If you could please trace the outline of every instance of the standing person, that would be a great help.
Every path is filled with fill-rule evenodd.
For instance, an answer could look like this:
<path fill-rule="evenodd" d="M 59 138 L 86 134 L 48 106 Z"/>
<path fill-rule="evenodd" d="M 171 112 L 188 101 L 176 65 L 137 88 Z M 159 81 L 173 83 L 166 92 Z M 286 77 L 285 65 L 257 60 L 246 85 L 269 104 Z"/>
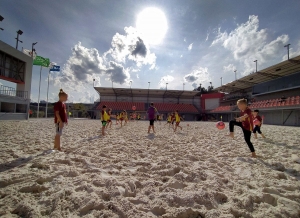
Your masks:
<path fill-rule="evenodd" d="M 120 118 L 121 128 L 123 125 L 124 115 L 125 117 L 124 113 L 125 109 L 123 112 L 121 112 L 119 116 Z"/>
<path fill-rule="evenodd" d="M 126 125 L 128 121 L 128 115 L 126 110 L 124 110 L 124 116 L 125 124 L 123 125 Z"/>
<path fill-rule="evenodd" d="M 107 119 L 108 117 L 106 128 L 109 128 L 107 127 L 111 128 L 112 124 L 111 117 L 113 117 L 112 112 L 112 108 L 109 108 L 107 114 Z"/>
<path fill-rule="evenodd" d="M 139 112 L 137 115 L 137 120 L 140 120 L 141 118 L 141 116 Z"/>
<path fill-rule="evenodd" d="M 155 133 L 154 126 L 155 117 L 157 112 L 158 112 L 156 108 L 155 109 L 154 105 L 152 101 L 150 104 L 150 106 L 147 111 L 148 117 L 150 124 L 148 128 L 148 132 L 149 134 L 152 127 L 153 133 Z"/>
<path fill-rule="evenodd" d="M 119 113 L 116 113 L 116 126 L 119 122 L 119 120 L 120 116 Z"/>
<path fill-rule="evenodd" d="M 256 155 L 254 147 L 252 143 L 251 142 L 251 134 L 253 130 L 253 122 L 251 109 L 247 107 L 247 100 L 245 99 L 240 99 L 237 101 L 237 105 L 241 112 L 241 116 L 235 119 L 236 120 L 231 120 L 229 123 L 229 128 L 230 132 L 229 136 L 233 138 L 234 138 L 234 126 L 238 126 L 241 127 L 243 132 L 245 141 L 247 144 L 249 148 L 252 153 L 252 157 L 256 159 Z"/>
<path fill-rule="evenodd" d="M 64 125 L 65 123 L 67 126 L 68 122 L 67 118 L 66 105 L 63 103 L 68 100 L 68 95 L 62 90 L 64 89 L 60 89 L 60 91 L 58 95 L 59 97 L 59 101 L 55 103 L 54 108 L 55 117 L 54 120 L 56 128 L 56 133 L 54 143 L 54 150 L 58 150 L 61 151 L 60 140 L 60 139 Z"/>
<path fill-rule="evenodd" d="M 262 125 L 262 118 L 257 114 L 259 114 L 259 110 L 255 109 L 257 110 L 254 110 L 253 115 L 253 121 L 256 120 L 258 120 L 260 124 L 259 125 L 255 125 L 254 123 L 254 127 L 253 131 L 255 139 L 257 139 L 257 135 L 256 131 L 257 132 L 263 137 L 261 138 L 265 138 L 264 134 L 262 133 L 260 129 Z"/>
<path fill-rule="evenodd" d="M 175 112 L 175 123 L 176 121 L 174 132 L 176 132 L 177 128 L 177 127 L 181 128 L 182 131 L 182 127 L 179 125 L 181 120 L 183 120 L 183 119 L 179 114 L 177 109 Z"/>
<path fill-rule="evenodd" d="M 109 117 L 106 111 L 107 110 L 107 106 L 105 105 L 103 105 L 101 114 L 102 130 L 102 136 L 105 136 L 105 128 L 107 124 L 107 122 L 109 118 Z"/>

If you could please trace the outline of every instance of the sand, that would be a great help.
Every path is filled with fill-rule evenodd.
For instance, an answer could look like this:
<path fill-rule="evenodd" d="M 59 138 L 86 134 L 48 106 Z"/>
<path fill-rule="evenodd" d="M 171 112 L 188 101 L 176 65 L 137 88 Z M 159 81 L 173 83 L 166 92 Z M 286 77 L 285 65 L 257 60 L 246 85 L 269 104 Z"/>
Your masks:
<path fill-rule="evenodd" d="M 183 130 L 175 134 L 166 126 L 156 124 L 156 134 L 147 134 L 148 122 L 144 121 L 131 123 L 122 128 L 115 124 L 106 137 L 100 137 L 100 120 L 70 120 L 62 138 L 62 147 L 65 152 L 52 151 L 54 132 L 53 120 L 40 120 L 23 121 L 0 121 L 0 144 L 1 148 L 0 169 L 0 216 L 7 217 L 136 217 L 192 218 L 239 217 L 249 218 L 254 217 L 268 218 L 275 217 L 300 217 L 300 128 L 263 125 L 262 130 L 268 139 L 252 139 L 259 158 L 255 159 L 251 158 L 249 149 L 243 140 L 241 130 L 236 127 L 236 138 L 233 140 L 225 136 L 228 130 L 228 123 L 225 130 L 216 130 L 215 123 L 205 122 L 182 122 Z"/>

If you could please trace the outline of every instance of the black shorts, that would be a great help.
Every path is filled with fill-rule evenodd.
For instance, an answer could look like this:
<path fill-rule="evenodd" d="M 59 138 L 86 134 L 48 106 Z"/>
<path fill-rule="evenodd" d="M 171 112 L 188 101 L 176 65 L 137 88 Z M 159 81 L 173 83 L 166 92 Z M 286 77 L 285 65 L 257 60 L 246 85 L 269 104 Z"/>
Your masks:
<path fill-rule="evenodd" d="M 261 129 L 260 131 L 260 126 L 256 125 L 255 126 L 253 130 L 253 133 L 259 132 L 257 133 L 262 134 Z"/>
<path fill-rule="evenodd" d="M 156 120 L 153 119 L 148 121 L 150 121 L 150 126 L 153 126 L 154 125 L 154 121 Z"/>

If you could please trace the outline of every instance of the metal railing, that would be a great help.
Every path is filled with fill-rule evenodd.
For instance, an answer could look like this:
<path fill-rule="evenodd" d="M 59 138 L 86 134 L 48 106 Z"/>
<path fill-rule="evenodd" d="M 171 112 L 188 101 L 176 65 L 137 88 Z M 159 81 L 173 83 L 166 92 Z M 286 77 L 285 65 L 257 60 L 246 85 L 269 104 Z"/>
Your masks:
<path fill-rule="evenodd" d="M 18 91 L 14 88 L 2 85 L 0 85 L 0 95 L 4 95 L 9 96 L 16 97 L 24 99 L 28 99 L 28 91 Z"/>

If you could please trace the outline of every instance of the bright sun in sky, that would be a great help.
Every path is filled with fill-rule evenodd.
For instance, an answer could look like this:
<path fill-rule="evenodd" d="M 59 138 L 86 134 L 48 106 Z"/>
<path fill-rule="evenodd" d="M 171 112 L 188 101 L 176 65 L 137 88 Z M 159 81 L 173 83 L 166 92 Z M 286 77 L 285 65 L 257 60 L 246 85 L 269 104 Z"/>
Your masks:
<path fill-rule="evenodd" d="M 136 27 L 140 33 L 141 32 L 143 34 L 143 38 L 150 44 L 159 44 L 163 39 L 168 29 L 167 20 L 164 13 L 160 10 L 156 8 L 147 8 L 138 14 L 138 15 L 136 23 Z"/>

